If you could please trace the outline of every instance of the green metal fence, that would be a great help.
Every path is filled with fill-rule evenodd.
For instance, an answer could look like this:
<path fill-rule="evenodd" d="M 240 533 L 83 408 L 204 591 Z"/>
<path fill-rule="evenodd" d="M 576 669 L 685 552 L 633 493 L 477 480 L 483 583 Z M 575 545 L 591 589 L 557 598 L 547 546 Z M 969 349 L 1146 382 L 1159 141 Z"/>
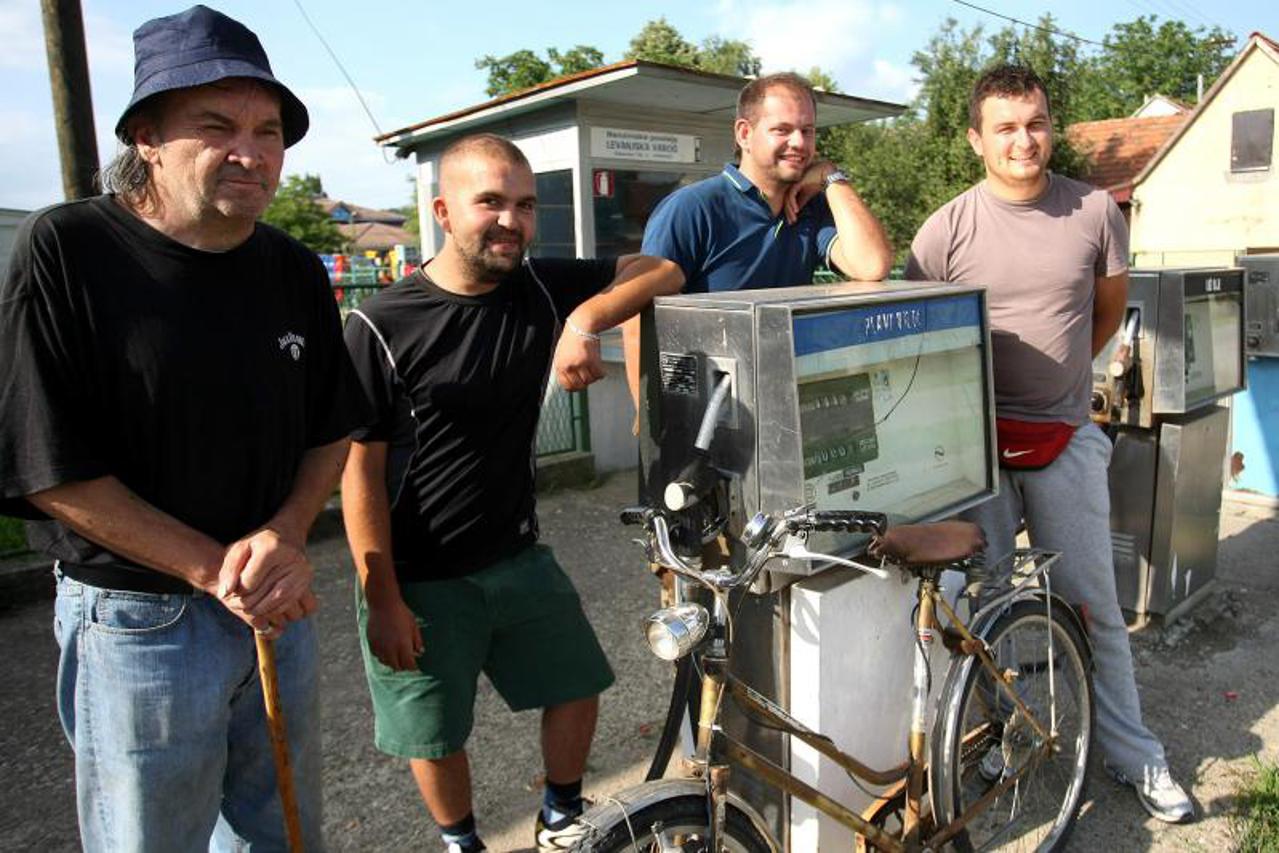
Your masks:
<path fill-rule="evenodd" d="M 384 285 L 369 282 L 360 284 L 332 284 L 332 290 L 342 316 L 344 319 L 348 311 L 356 307 L 366 298 L 382 289 Z"/>
<path fill-rule="evenodd" d="M 590 451 L 587 391 L 565 392 L 552 377 L 550 381 L 551 388 L 543 402 L 537 437 L 537 455 L 541 456 L 574 451 Z"/>

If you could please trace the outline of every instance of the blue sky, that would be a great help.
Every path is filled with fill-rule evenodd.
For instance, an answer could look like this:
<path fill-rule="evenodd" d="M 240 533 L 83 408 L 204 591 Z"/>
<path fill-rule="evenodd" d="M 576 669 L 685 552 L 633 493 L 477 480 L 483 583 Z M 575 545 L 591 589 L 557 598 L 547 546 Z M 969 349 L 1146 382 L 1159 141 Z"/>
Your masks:
<path fill-rule="evenodd" d="M 649 20 L 663 15 L 687 38 L 698 41 L 713 34 L 750 41 L 767 71 L 818 66 L 832 72 L 844 92 L 891 101 L 908 101 L 914 90 L 912 56 L 948 17 L 998 30 L 1005 22 L 948 0 L 714 0 L 698 3 L 579 0 L 517 4 L 498 0 L 474 4 L 395 0 L 299 0 L 367 99 L 381 128 L 387 131 L 484 100 L 485 75 L 473 65 L 484 54 L 503 55 L 518 49 L 567 48 L 580 43 L 599 47 L 608 61 L 619 61 L 631 37 Z M 295 0 L 207 0 L 209 4 L 246 23 L 263 40 L 277 76 L 305 100 L 313 116 L 310 134 L 287 154 L 285 172 L 319 172 L 330 196 L 372 206 L 395 206 L 409 201 L 411 167 L 404 162 L 389 163 L 371 139 L 375 132 L 341 74 L 305 22 Z M 31 209 L 62 199 L 38 0 L 0 0 L 0 32 L 5 35 L 0 71 L 0 207 Z M 1098 42 L 1114 23 L 1150 14 L 1183 20 L 1192 26 L 1217 24 L 1241 39 L 1257 29 L 1279 37 L 1279 15 L 1272 0 L 1073 0 L 974 0 L 977 5 L 1027 21 L 1051 11 L 1061 28 Z M 100 159 L 107 161 L 116 149 L 111 130 L 132 89 L 132 30 L 144 20 L 184 9 L 187 0 L 83 0 Z"/>

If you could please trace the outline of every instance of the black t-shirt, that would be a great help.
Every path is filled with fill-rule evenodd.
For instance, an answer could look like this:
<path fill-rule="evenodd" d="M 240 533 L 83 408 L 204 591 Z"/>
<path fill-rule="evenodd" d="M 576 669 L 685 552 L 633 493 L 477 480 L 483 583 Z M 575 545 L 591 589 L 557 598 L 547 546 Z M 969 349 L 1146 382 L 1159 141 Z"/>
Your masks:
<path fill-rule="evenodd" d="M 473 572 L 537 540 L 534 489 L 536 428 L 553 352 L 563 320 L 576 306 L 608 285 L 614 276 L 615 259 L 585 260 L 529 259 L 491 292 L 470 298 L 438 288 L 420 269 L 364 302 L 346 318 L 345 339 L 374 410 L 373 425 L 354 433 L 356 441 L 388 442 L 388 491 L 391 502 L 393 554 L 398 578 L 404 582 L 453 578 Z"/>
<path fill-rule="evenodd" d="M 39 516 L 22 497 L 59 484 L 113 475 L 149 503 L 225 544 L 266 523 L 289 493 L 304 451 L 339 439 L 367 420 L 367 409 L 341 339 L 340 322 L 322 264 L 303 244 L 261 223 L 247 241 L 227 252 L 193 250 L 143 223 L 107 196 L 56 206 L 32 215 L 19 230 L 0 304 L 0 512 Z M 45 548 L 56 559 L 131 573 L 146 572 L 50 521 L 41 524 Z"/>

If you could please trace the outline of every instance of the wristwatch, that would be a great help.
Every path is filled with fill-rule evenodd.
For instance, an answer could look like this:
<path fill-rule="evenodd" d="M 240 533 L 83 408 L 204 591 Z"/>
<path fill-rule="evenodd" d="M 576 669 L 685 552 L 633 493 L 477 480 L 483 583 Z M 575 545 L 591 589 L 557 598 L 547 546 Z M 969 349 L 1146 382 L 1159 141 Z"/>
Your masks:
<path fill-rule="evenodd" d="M 824 178 L 824 184 L 823 189 L 829 188 L 833 184 L 838 183 L 849 184 L 849 177 L 841 169 L 835 169 L 827 174 Z"/>

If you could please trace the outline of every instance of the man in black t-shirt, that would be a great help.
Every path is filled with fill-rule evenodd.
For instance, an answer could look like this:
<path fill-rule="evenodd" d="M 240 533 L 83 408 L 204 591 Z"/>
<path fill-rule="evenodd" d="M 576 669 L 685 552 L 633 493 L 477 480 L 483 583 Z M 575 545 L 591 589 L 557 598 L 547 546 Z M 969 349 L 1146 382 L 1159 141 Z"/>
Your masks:
<path fill-rule="evenodd" d="M 61 650 L 58 684 L 59 715 L 75 750 L 80 831 L 85 850 L 285 849 L 286 840 L 255 656 L 254 628 L 272 633 L 306 849 L 322 850 L 316 640 L 313 623 L 312 569 L 304 550 L 308 528 L 336 484 L 353 428 L 363 422 L 364 402 L 342 340 L 334 302 L 320 260 L 297 241 L 256 221 L 276 191 L 285 150 L 307 131 L 307 110 L 273 75 L 256 35 L 234 20 L 199 5 L 184 13 L 147 22 L 135 34 L 137 88 L 115 131 L 125 146 L 104 177 L 110 194 L 40 210 L 21 227 L 0 297 L 0 510 L 38 518 L 39 537 L 57 562 L 56 636 Z"/>
<path fill-rule="evenodd" d="M 466 745 L 477 679 L 482 670 L 514 711 L 542 707 L 547 789 L 534 831 L 539 849 L 566 849 L 580 833 L 581 783 L 597 714 L 598 696 L 614 679 L 571 583 L 538 538 L 534 501 L 534 443 L 542 395 L 551 372 L 571 391 L 603 376 L 598 333 L 632 315 L 658 294 L 671 262 L 633 256 L 615 260 L 524 259 L 535 226 L 535 182 L 528 162 L 513 144 L 494 135 L 478 135 L 453 143 L 440 160 L 440 196 L 433 200 L 433 213 L 445 235 L 442 252 L 410 275 L 362 304 L 346 321 L 346 341 L 375 412 L 372 426 L 357 432 L 342 484 L 346 528 L 359 575 L 361 639 L 374 706 L 377 747 L 409 760 L 413 775 L 450 851 L 483 850 L 474 824 Z"/>

